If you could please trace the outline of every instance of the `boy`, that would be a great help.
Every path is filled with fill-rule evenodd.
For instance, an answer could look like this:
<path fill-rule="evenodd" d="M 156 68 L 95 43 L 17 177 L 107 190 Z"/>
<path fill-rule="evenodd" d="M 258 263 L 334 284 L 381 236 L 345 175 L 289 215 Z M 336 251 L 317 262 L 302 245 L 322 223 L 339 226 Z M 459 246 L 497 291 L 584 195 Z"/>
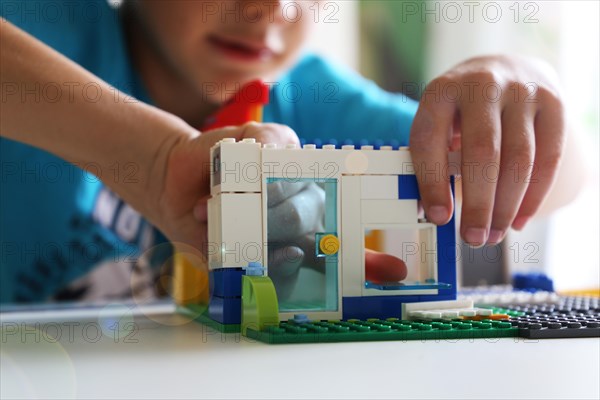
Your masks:
<path fill-rule="evenodd" d="M 448 181 L 441 176 L 449 148 L 462 148 L 463 201 L 461 236 L 473 246 L 500 242 L 510 227 L 521 229 L 540 207 L 557 173 L 565 139 L 563 107 L 552 71 L 538 61 L 500 56 L 469 59 L 430 83 L 419 105 L 404 97 L 387 94 L 354 74 L 314 56 L 299 57 L 311 20 L 307 2 L 293 2 L 295 16 L 290 15 L 289 1 L 247 2 L 239 0 L 209 1 L 126 1 L 117 12 L 103 0 L 78 3 L 40 1 L 7 1 L 2 8 L 1 38 L 2 96 L 1 126 L 3 163 L 1 301 L 32 301 L 46 298 L 108 256 L 128 254 L 149 248 L 159 240 L 158 228 L 169 240 L 201 248 L 206 239 L 206 198 L 209 192 L 207 169 L 210 145 L 227 136 L 283 144 L 336 136 L 358 142 L 366 135 L 404 145 L 410 144 L 419 179 L 423 206 L 431 222 L 443 225 L 449 218 L 453 207 Z M 197 129 L 244 83 L 259 78 L 275 83 L 265 115 L 266 124 L 252 124 L 200 133 Z M 324 91 L 333 82 L 333 102 L 311 96 L 312 84 Z M 499 179 L 490 179 L 486 173 L 488 165 L 499 166 Z M 461 96 L 443 95 L 451 87 L 465 88 Z M 283 88 L 292 86 L 303 94 L 292 98 Z M 67 160 L 99 177 L 88 174 L 62 160 Z M 534 94 L 527 90 L 529 81 L 537 84 Z M 535 173 L 535 183 L 527 178 Z"/>

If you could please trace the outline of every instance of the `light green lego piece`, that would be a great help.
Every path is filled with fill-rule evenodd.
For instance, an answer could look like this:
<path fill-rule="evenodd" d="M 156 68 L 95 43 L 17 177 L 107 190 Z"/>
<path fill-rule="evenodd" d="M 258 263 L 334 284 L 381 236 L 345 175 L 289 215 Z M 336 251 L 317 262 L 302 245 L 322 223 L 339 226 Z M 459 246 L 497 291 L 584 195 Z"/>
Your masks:
<path fill-rule="evenodd" d="M 242 306 L 241 329 L 242 334 L 245 336 L 248 328 L 260 331 L 271 325 L 276 326 L 279 324 L 279 309 L 276 291 L 272 281 L 269 277 L 263 276 L 242 276 Z"/>

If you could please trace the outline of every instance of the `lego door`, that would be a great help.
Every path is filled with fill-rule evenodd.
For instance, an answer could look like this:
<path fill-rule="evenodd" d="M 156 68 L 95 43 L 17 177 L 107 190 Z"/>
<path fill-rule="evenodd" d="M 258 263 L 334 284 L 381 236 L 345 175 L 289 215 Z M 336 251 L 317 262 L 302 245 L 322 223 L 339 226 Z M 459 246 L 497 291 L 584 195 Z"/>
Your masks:
<path fill-rule="evenodd" d="M 319 179 L 301 178 L 292 180 L 284 178 L 267 178 L 266 183 L 266 204 L 267 272 L 273 281 L 276 289 L 279 303 L 280 313 L 319 315 L 339 312 L 339 270 L 338 255 L 340 244 L 338 237 L 338 179 Z"/>

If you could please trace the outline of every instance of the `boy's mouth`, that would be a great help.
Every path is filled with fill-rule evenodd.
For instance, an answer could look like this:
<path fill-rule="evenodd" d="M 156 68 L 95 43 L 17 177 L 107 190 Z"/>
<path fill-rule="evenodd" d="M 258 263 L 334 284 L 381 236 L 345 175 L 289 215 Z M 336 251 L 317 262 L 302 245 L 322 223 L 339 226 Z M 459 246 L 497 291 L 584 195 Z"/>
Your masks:
<path fill-rule="evenodd" d="M 248 40 L 211 35 L 208 38 L 209 43 L 219 51 L 227 56 L 238 60 L 251 61 L 264 61 L 272 57 L 274 53 L 268 46 L 259 42 L 253 42 Z"/>

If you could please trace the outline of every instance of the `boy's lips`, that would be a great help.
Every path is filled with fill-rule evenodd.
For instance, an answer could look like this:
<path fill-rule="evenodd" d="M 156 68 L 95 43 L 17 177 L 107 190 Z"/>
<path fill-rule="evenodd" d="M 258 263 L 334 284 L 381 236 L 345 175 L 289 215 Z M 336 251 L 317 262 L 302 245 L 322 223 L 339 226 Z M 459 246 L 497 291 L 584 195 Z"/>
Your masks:
<path fill-rule="evenodd" d="M 238 60 L 249 61 L 264 61 L 269 59 L 275 55 L 275 52 L 268 47 L 265 43 L 239 38 L 226 37 L 222 36 L 210 35 L 208 38 L 208 42 L 219 51 L 227 56 Z"/>

